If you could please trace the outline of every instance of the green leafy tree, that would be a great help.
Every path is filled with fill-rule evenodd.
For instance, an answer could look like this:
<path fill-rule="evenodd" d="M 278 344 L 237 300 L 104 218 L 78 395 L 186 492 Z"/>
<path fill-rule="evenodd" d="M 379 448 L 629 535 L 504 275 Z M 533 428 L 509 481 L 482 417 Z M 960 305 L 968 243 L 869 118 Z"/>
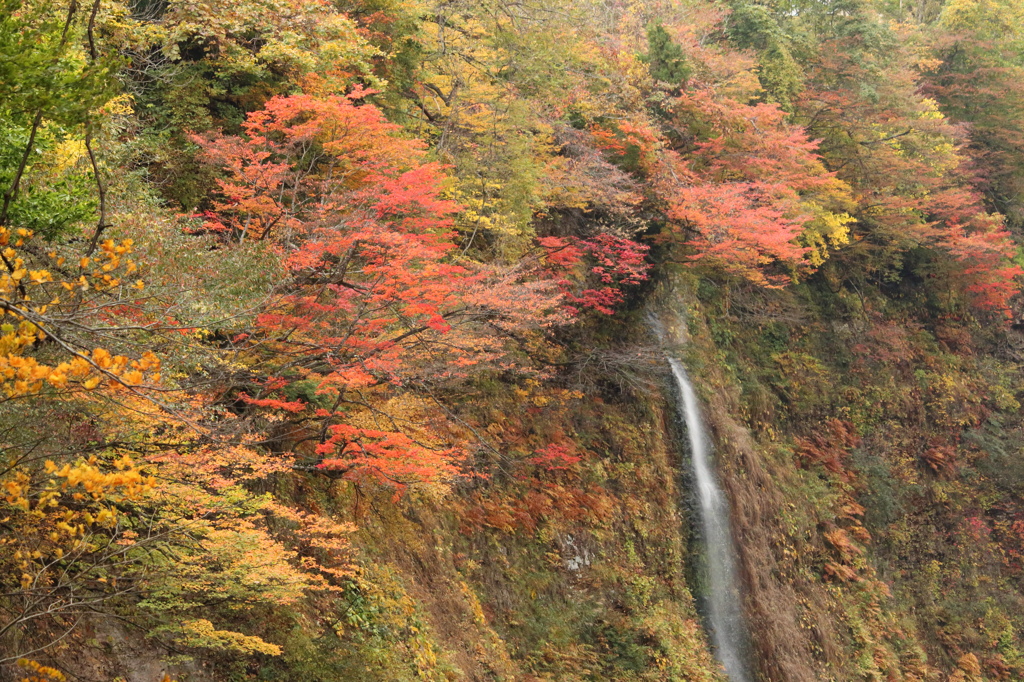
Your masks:
<path fill-rule="evenodd" d="M 794 99 L 801 89 L 802 72 L 791 52 L 787 35 L 777 20 L 765 6 L 753 3 L 739 2 L 733 5 L 728 27 L 729 39 L 740 48 L 756 50 L 758 57 L 758 78 L 768 101 L 780 104 L 784 110 L 792 111 Z"/>
<path fill-rule="evenodd" d="M 648 51 L 644 59 L 648 63 L 651 75 L 657 81 L 671 85 L 673 89 L 684 87 L 691 74 L 692 70 L 680 45 L 673 41 L 671 36 L 661 23 L 655 23 L 648 27 L 647 32 Z"/>
<path fill-rule="evenodd" d="M 0 224 L 24 228 L 52 237 L 90 216 L 96 203 L 92 185 L 96 160 L 90 140 L 95 131 L 92 113 L 114 95 L 116 82 L 110 77 L 112 60 L 96 59 L 93 26 L 99 3 L 84 7 L 73 1 L 58 9 L 51 3 L 16 0 L 5 0 L 0 7 L 0 82 L 4 83 L 0 96 Z"/>

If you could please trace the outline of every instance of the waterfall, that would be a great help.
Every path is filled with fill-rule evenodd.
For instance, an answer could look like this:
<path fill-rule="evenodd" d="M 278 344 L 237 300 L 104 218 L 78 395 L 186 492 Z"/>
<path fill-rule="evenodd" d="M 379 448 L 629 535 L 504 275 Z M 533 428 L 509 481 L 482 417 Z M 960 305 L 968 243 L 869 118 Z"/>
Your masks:
<path fill-rule="evenodd" d="M 669 362 L 678 387 L 681 400 L 680 410 L 684 419 L 689 441 L 695 482 L 697 486 L 700 516 L 705 546 L 704 566 L 707 583 L 707 615 L 716 656 L 726 672 L 730 682 L 750 682 L 752 678 L 747 667 L 748 634 L 742 610 L 734 547 L 730 529 L 728 501 L 719 485 L 711 460 L 712 452 L 711 440 L 705 429 L 697 397 L 683 366 L 678 360 L 670 358 Z"/>

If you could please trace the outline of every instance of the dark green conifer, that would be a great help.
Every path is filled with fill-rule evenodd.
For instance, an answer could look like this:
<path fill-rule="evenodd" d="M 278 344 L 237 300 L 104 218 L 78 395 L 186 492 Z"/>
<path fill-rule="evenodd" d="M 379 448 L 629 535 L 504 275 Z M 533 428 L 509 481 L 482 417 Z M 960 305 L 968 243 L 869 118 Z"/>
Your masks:
<path fill-rule="evenodd" d="M 681 47 L 674 41 L 661 23 L 650 25 L 647 31 L 648 45 L 648 52 L 644 59 L 649 65 L 651 76 L 657 81 L 668 84 L 676 88 L 684 87 L 691 73 L 691 68 Z"/>

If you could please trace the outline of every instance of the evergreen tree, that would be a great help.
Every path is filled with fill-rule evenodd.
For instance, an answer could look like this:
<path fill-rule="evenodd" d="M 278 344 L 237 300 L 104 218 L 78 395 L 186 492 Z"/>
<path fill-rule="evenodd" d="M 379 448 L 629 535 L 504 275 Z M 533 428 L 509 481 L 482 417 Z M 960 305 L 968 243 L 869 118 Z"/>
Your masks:
<path fill-rule="evenodd" d="M 645 59 L 649 66 L 651 76 L 657 81 L 671 85 L 675 89 L 683 87 L 690 76 L 692 70 L 681 47 L 674 41 L 661 23 L 650 25 L 647 30 L 648 52 Z"/>

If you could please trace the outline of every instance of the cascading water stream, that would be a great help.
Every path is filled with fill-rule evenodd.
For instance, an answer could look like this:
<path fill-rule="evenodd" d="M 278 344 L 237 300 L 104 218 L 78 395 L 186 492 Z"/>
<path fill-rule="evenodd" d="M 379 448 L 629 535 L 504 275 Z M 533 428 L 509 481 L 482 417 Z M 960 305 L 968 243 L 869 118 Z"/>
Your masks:
<path fill-rule="evenodd" d="M 734 547 L 730 527 L 728 502 L 720 487 L 711 461 L 712 447 L 710 438 L 705 429 L 698 400 L 684 367 L 678 360 L 670 358 L 669 362 L 678 387 L 681 401 L 680 410 L 684 418 L 690 446 L 694 476 L 698 491 L 699 510 L 705 545 L 705 566 L 707 578 L 707 615 L 715 652 L 731 682 L 751 682 L 752 678 L 747 667 L 748 635 L 742 609 Z"/>

